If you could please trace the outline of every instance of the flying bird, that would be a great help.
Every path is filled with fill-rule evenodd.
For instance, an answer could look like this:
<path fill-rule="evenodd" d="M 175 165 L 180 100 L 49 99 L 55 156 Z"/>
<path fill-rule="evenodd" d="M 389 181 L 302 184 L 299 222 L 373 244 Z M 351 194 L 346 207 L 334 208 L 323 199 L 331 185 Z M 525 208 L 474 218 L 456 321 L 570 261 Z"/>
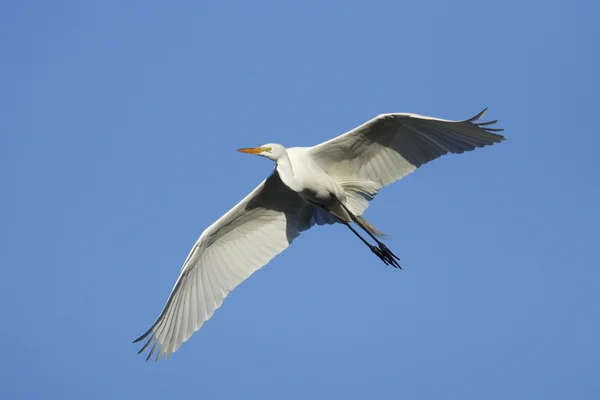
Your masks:
<path fill-rule="evenodd" d="M 276 166 L 272 173 L 239 203 L 205 230 L 194 245 L 185 261 L 164 308 L 151 328 L 133 343 L 147 339 L 139 354 L 149 348 L 148 360 L 156 353 L 156 362 L 164 355 L 167 359 L 210 318 L 231 290 L 289 246 L 300 233 L 315 225 L 341 223 L 350 229 L 374 255 L 387 265 L 400 269 L 399 259 L 381 240 L 383 234 L 361 216 L 381 188 L 400 179 L 426 163 L 448 153 L 457 154 L 500 142 L 506 138 L 496 133 L 503 130 L 489 127 L 498 121 L 478 122 L 488 108 L 473 117 L 462 121 L 453 121 L 406 113 L 382 114 L 344 134 L 315 146 L 286 148 L 280 144 L 272 143 L 253 148 L 244 148 L 237 151 L 267 158 L 275 162 Z"/>

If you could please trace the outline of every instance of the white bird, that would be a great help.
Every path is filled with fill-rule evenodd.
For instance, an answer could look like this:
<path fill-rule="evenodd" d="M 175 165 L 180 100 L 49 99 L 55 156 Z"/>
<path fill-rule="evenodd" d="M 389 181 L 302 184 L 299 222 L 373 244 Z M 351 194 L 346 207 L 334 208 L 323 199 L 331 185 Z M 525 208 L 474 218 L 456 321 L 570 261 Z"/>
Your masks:
<path fill-rule="evenodd" d="M 487 109 L 465 121 L 452 121 L 405 113 L 383 114 L 342 135 L 313 147 L 286 148 L 279 144 L 268 144 L 255 148 L 243 148 L 240 152 L 262 156 L 277 162 L 272 174 L 240 202 L 203 232 L 185 260 L 179 276 L 159 317 L 149 330 L 133 343 L 149 337 L 139 354 L 151 346 L 147 360 L 157 351 L 156 362 L 165 354 L 167 359 L 205 323 L 220 306 L 229 292 L 290 245 L 299 234 L 314 225 L 341 223 L 348 227 L 386 264 L 399 268 L 398 259 L 378 238 L 383 235 L 361 216 L 380 189 L 405 176 L 424 164 L 448 153 L 460 153 L 500 142 L 505 138 L 492 132 L 503 130 L 488 127 L 498 121 L 476 123 Z M 351 223 L 355 224 L 367 233 L 376 244 L 371 244 L 354 229 Z"/>

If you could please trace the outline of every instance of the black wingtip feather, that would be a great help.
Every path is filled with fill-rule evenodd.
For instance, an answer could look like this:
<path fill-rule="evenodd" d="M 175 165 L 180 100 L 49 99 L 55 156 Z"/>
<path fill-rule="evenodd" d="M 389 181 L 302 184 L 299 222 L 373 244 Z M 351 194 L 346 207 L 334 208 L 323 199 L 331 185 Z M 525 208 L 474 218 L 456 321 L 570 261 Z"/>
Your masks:
<path fill-rule="evenodd" d="M 479 123 L 476 124 L 481 127 L 484 126 L 492 125 L 497 123 L 499 121 L 497 120 L 493 120 L 491 121 Z"/>
<path fill-rule="evenodd" d="M 493 134 L 495 132 L 501 132 L 505 130 L 502 128 L 488 128 L 488 126 L 496 124 L 499 120 L 495 120 L 483 122 L 476 122 L 487 112 L 488 108 L 487 107 L 479 113 L 473 117 L 465 121 L 471 123 L 484 130 L 489 133 Z M 506 139 L 506 138 L 500 135 L 502 141 Z"/>
<path fill-rule="evenodd" d="M 132 343 L 136 343 L 142 340 L 148 336 L 152 331 L 154 326 L 151 328 L 142 335 L 133 341 Z"/>
<path fill-rule="evenodd" d="M 467 120 L 469 122 L 473 122 L 478 120 L 487 112 L 488 108 L 489 107 L 486 107 L 480 112 L 478 114 Z"/>

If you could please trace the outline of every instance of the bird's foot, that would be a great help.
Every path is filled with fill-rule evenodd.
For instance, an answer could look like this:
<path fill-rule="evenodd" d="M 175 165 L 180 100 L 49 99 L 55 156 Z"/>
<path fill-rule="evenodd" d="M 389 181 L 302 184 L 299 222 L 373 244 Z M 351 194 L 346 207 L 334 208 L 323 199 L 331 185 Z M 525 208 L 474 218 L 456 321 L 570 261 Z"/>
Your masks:
<path fill-rule="evenodd" d="M 394 254 L 386 245 L 380 242 L 378 242 L 378 245 L 382 252 L 386 253 L 394 259 L 399 260 L 399 257 Z"/>
<path fill-rule="evenodd" d="M 402 269 L 398 262 L 396 260 L 400 259 L 384 245 L 380 243 L 379 247 L 371 246 L 371 251 L 376 255 L 383 261 L 385 265 L 390 265 L 396 268 Z"/>
<path fill-rule="evenodd" d="M 389 263 L 387 259 L 380 249 L 378 247 L 374 246 L 370 246 L 371 251 L 377 256 L 387 265 L 389 265 Z"/>

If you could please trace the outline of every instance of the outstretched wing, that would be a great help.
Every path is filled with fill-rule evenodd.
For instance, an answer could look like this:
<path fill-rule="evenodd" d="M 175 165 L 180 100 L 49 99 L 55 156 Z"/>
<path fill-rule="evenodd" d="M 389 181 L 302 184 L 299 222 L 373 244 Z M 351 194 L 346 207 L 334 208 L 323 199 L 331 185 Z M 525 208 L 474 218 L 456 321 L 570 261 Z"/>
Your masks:
<path fill-rule="evenodd" d="M 405 113 L 383 114 L 342 135 L 310 148 L 311 157 L 330 175 L 338 180 L 366 180 L 374 182 L 383 187 L 407 175 L 422 165 L 447 153 L 460 153 L 500 142 L 505 137 L 492 133 L 504 130 L 489 127 L 498 121 L 476 122 L 487 112 L 487 108 L 474 117 L 463 121 L 452 121 Z"/>
<path fill-rule="evenodd" d="M 149 338 L 139 353 L 150 347 L 148 359 L 157 351 L 157 362 L 165 353 L 167 358 L 211 317 L 230 291 L 286 248 L 303 231 L 309 228 L 315 221 L 313 207 L 304 202 L 297 193 L 288 188 L 281 180 L 278 174 L 275 170 L 270 176 L 238 204 L 204 231 L 192 249 L 184 263 L 178 278 L 162 312 L 150 329 L 134 342 Z"/>

